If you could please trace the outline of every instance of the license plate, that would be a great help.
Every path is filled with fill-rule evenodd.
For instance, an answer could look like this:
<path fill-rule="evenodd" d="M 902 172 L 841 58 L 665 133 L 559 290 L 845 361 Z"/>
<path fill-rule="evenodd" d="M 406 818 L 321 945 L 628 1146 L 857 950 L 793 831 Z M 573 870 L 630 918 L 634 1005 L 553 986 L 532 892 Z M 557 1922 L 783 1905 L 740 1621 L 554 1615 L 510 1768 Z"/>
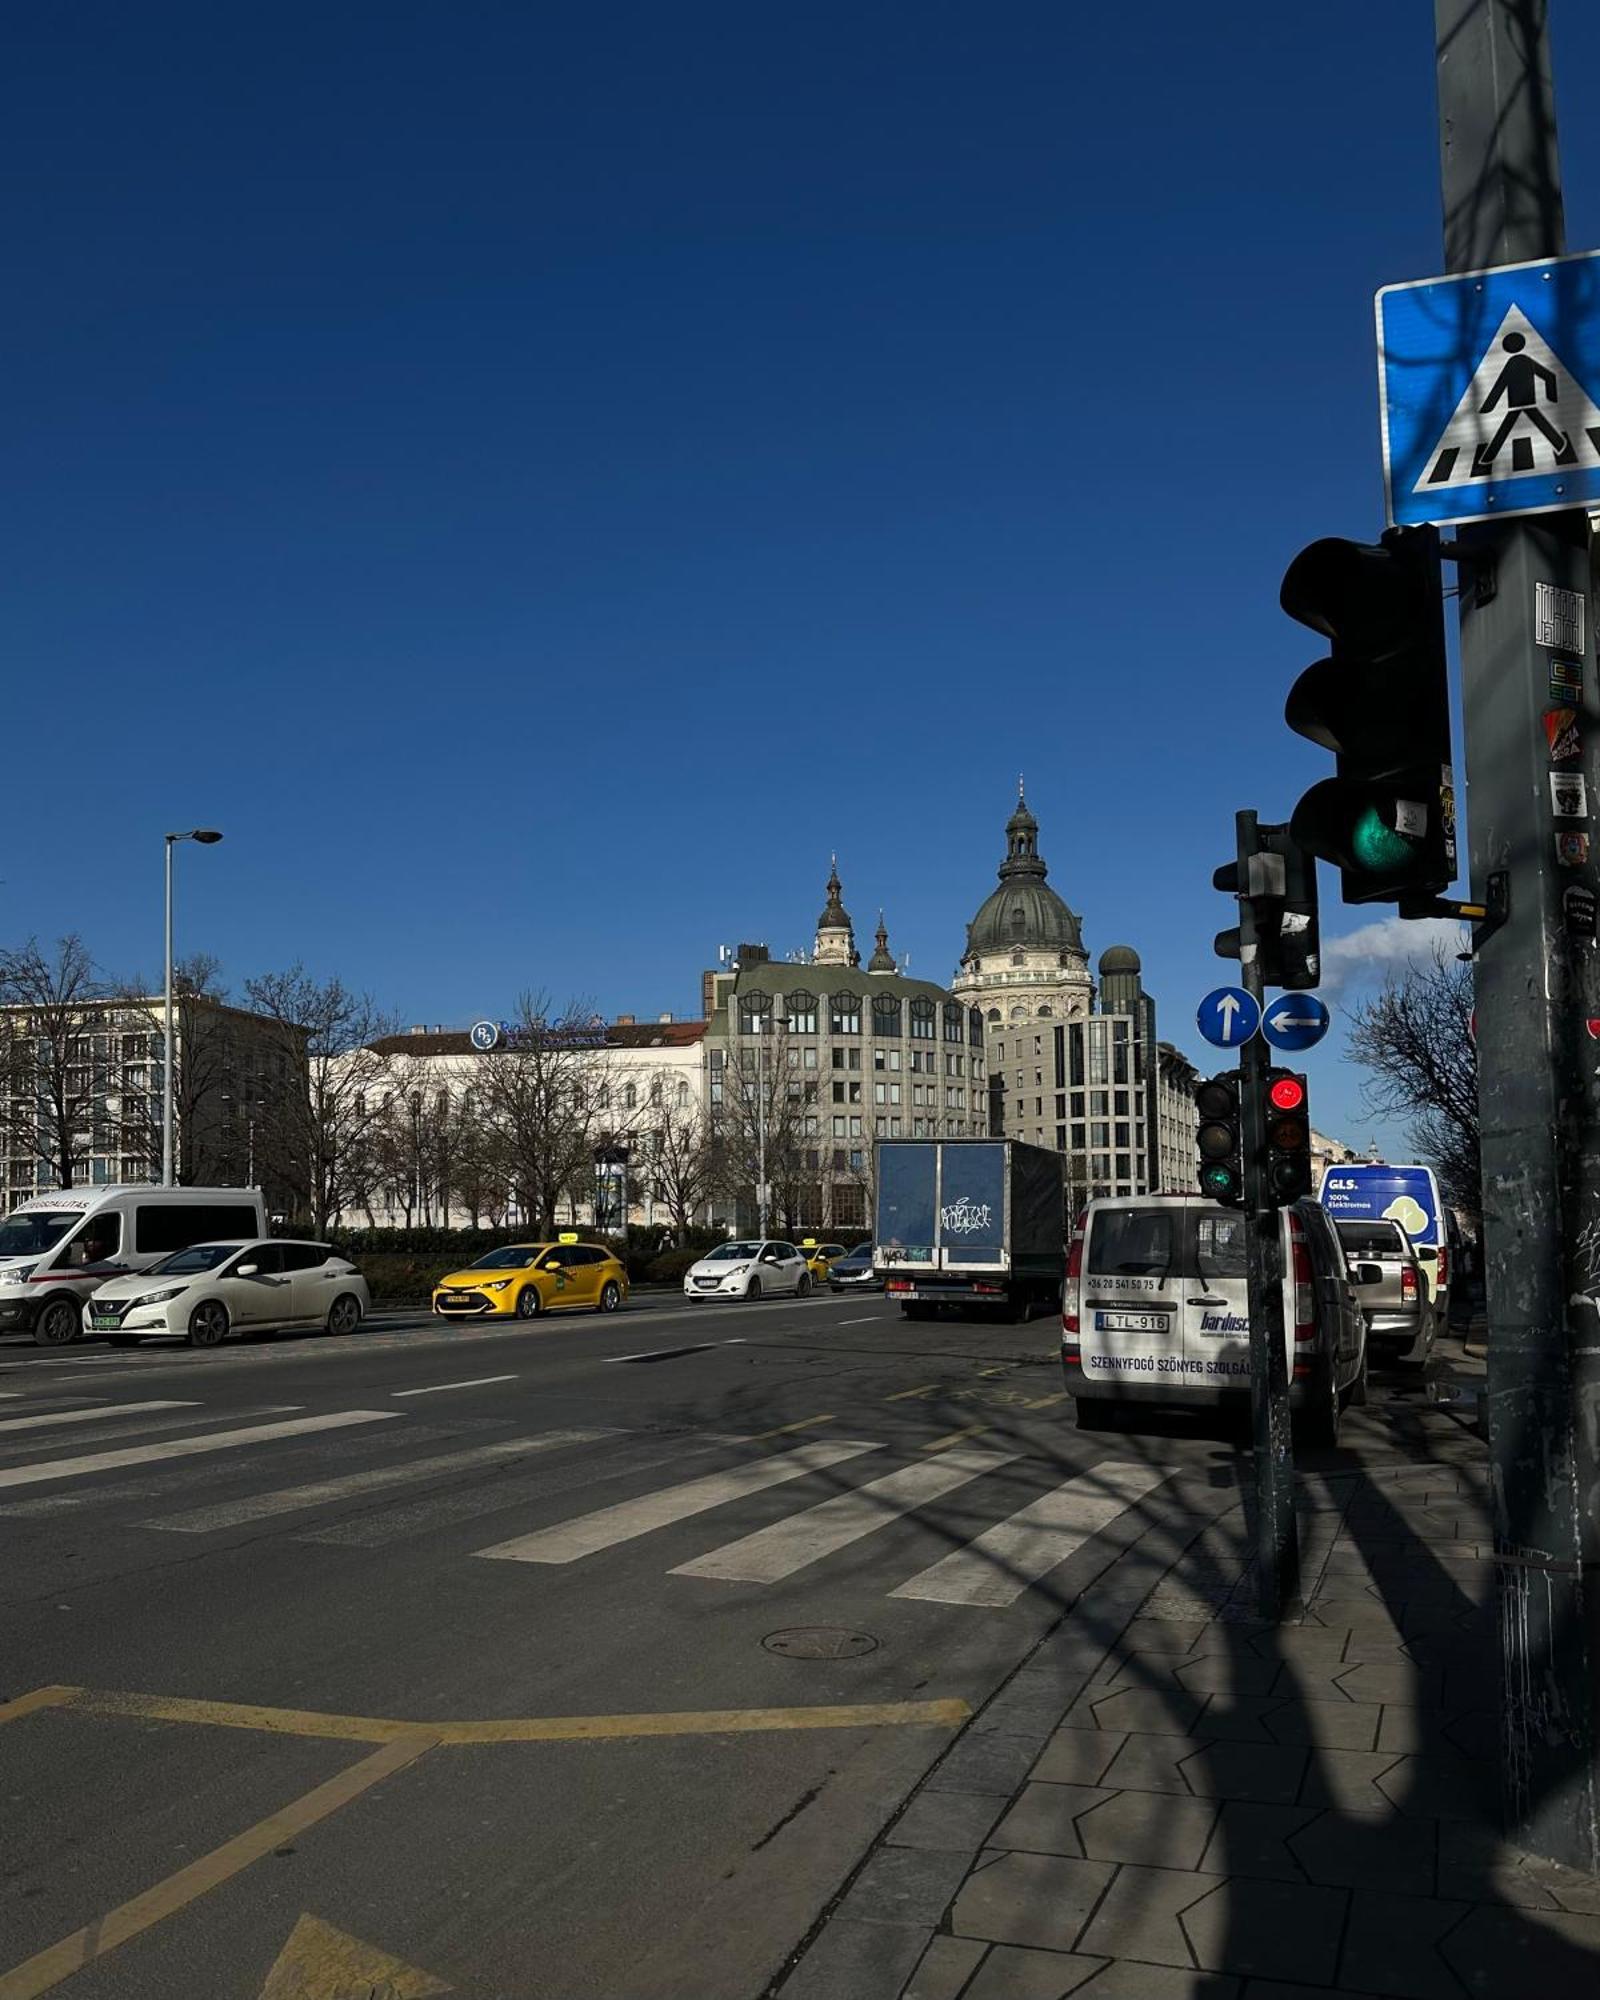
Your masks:
<path fill-rule="evenodd" d="M 1100 1310 L 1095 1315 L 1096 1330 L 1101 1331 L 1144 1332 L 1166 1334 L 1170 1329 L 1170 1315 L 1165 1312 L 1133 1311 L 1112 1311 Z"/>
<path fill-rule="evenodd" d="M 104 1315 L 92 1315 L 92 1326 L 98 1330 L 115 1330 L 120 1326 L 121 1322 L 118 1318 Z"/>

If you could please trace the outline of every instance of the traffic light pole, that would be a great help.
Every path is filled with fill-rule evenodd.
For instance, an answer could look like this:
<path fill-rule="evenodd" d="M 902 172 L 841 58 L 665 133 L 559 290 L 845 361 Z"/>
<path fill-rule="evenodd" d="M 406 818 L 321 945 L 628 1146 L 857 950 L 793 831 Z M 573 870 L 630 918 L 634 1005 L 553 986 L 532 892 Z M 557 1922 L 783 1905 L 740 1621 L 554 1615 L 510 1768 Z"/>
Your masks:
<path fill-rule="evenodd" d="M 1597 877 L 1593 822 L 1553 822 L 1544 710 L 1577 708 L 1583 753 L 1565 772 L 1583 774 L 1591 808 L 1600 797 L 1600 700 L 1596 694 L 1587 522 L 1580 511 L 1464 528 L 1459 534 L 1461 650 L 1473 895 L 1488 902 L 1494 876 L 1505 881 L 1505 922 L 1479 941 L 1475 972 L 1488 1318 L 1489 1418 L 1498 1617 L 1503 1670 L 1503 1781 L 1508 1833 L 1528 1850 L 1600 1873 L 1600 1781 L 1596 1769 L 1600 1675 L 1600 1226 L 1600 1047 L 1585 1026 L 1600 1017 L 1600 951 L 1595 942 Z M 1457 272 L 1561 254 L 1564 229 L 1545 0 L 1435 0 L 1446 269 Z M 1577 673 L 1582 696 L 1560 693 Z M 1482 352 L 1498 329 L 1482 326 Z"/>
<path fill-rule="evenodd" d="M 1258 1607 L 1262 1617 L 1273 1622 L 1300 1612 L 1300 1578 L 1285 1328 L 1280 1213 L 1269 1199 L 1265 1181 L 1267 1142 L 1264 1077 L 1269 1066 L 1265 1044 L 1255 1035 L 1241 1048 L 1241 1125 L 1254 1463 L 1257 1509 Z M 1264 1002 L 1265 988 L 1251 897 L 1239 896 L 1241 984 L 1255 1000 Z M 1258 851 L 1257 814 L 1240 810 L 1236 815 L 1238 883 L 1248 886 L 1251 860 Z"/>

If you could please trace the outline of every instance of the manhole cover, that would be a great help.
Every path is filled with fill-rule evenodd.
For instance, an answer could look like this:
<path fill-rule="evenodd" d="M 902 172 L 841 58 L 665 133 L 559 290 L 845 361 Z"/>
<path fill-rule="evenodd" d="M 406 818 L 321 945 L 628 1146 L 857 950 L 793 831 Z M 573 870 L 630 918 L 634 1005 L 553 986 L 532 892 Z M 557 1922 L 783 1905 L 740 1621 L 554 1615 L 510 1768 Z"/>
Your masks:
<path fill-rule="evenodd" d="M 767 1651 L 790 1658 L 829 1660 L 860 1656 L 877 1649 L 879 1642 L 872 1634 L 844 1628 L 820 1627 L 803 1627 L 780 1630 L 766 1636 L 761 1643 Z"/>

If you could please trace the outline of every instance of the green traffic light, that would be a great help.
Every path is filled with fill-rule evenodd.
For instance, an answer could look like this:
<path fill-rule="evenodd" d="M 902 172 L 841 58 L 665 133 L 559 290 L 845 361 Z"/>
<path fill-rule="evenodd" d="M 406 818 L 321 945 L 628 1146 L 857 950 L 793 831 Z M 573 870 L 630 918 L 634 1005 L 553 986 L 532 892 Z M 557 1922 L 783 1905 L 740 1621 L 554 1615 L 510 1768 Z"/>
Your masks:
<path fill-rule="evenodd" d="M 1358 866 L 1372 873 L 1383 875 L 1399 872 L 1411 864 L 1416 851 L 1411 842 L 1386 824 L 1376 808 L 1369 805 L 1362 810 L 1353 827 L 1350 840 L 1351 853 Z"/>
<path fill-rule="evenodd" d="M 1234 1192 L 1237 1184 L 1237 1177 L 1230 1167 L 1220 1164 L 1212 1164 L 1203 1169 L 1200 1178 L 1202 1191 L 1221 1199 Z"/>

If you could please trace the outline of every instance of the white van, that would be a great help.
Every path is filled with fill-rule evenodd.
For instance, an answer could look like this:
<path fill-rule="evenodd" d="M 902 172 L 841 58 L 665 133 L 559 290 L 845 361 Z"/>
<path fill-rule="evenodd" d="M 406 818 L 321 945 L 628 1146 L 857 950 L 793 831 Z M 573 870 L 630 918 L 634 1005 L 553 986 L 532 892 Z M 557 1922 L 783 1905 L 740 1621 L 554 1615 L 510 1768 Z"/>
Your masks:
<path fill-rule="evenodd" d="M 81 1335 L 83 1303 L 102 1282 L 143 1270 L 169 1254 L 206 1240 L 265 1237 L 269 1230 L 261 1190 L 120 1185 L 52 1191 L 23 1202 L 0 1226 L 0 1332 L 28 1330 L 40 1345 L 65 1345 Z"/>
<path fill-rule="evenodd" d="M 1197 1194 L 1097 1199 L 1089 1204 L 1070 1242 L 1063 1306 L 1062 1357 L 1066 1389 L 1075 1399 L 1080 1426 L 1095 1429 L 1134 1404 L 1246 1408 L 1251 1388 L 1244 1215 Z M 1365 1326 L 1353 1274 L 1326 1211 L 1309 1198 L 1281 1210 L 1285 1339 L 1292 1407 L 1308 1443 L 1334 1445 L 1344 1405 L 1366 1401 Z"/>

